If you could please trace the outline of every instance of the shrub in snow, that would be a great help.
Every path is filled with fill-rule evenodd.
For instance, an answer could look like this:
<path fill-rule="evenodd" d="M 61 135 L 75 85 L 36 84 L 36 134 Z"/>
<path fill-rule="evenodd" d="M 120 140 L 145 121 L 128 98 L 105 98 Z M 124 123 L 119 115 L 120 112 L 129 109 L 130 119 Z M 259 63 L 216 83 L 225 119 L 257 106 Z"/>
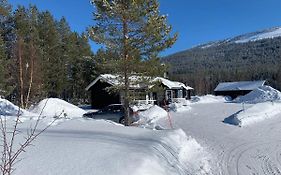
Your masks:
<path fill-rule="evenodd" d="M 253 104 L 258 103 L 269 101 L 280 101 L 281 99 L 281 92 L 269 86 L 262 86 L 252 91 L 244 96 L 239 97 L 234 100 L 234 102 L 241 103 L 249 103 Z"/>

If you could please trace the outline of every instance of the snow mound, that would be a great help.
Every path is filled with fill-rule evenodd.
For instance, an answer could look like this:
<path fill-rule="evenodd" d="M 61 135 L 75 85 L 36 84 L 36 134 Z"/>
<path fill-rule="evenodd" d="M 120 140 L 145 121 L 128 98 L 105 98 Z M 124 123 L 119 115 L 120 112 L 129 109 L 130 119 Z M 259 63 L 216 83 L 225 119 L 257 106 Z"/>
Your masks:
<path fill-rule="evenodd" d="M 0 115 L 7 116 L 18 116 L 16 115 L 25 116 L 33 116 L 35 115 L 25 110 L 20 108 L 9 101 L 5 99 L 0 98 Z"/>
<path fill-rule="evenodd" d="M 226 102 L 226 98 L 222 96 L 216 96 L 209 94 L 208 95 L 202 96 L 196 96 L 192 97 L 191 102 L 196 103 L 203 103 L 201 104 L 210 103 L 215 103 Z"/>
<path fill-rule="evenodd" d="M 244 96 L 239 97 L 234 100 L 234 102 L 241 103 L 252 103 L 250 104 L 260 103 L 268 101 L 277 101 L 281 100 L 281 92 L 269 86 L 262 86 L 252 91 Z"/>
<path fill-rule="evenodd" d="M 58 117 L 67 118 L 72 119 L 70 118 L 75 118 L 82 117 L 84 113 L 86 113 L 87 112 L 78 107 L 63 100 L 56 98 L 48 98 L 41 101 L 36 105 L 34 106 L 29 110 L 30 112 L 39 114 L 42 113 L 41 115 L 45 117 L 49 117 L 54 118 Z"/>
<path fill-rule="evenodd" d="M 279 114 L 281 114 L 281 103 L 266 102 L 264 103 L 258 103 L 249 108 L 245 110 L 241 110 L 229 117 L 224 120 L 225 123 L 227 123 L 240 126 L 247 126 L 273 117 Z"/>
<path fill-rule="evenodd" d="M 135 124 L 145 128 L 155 128 L 156 126 L 156 122 L 160 119 L 167 117 L 168 117 L 168 112 L 166 111 L 162 108 L 156 105 L 153 106 L 147 110 L 139 113 L 138 116 L 139 120 L 133 124 Z"/>
<path fill-rule="evenodd" d="M 178 154 L 177 153 L 177 158 L 182 165 L 193 172 L 196 172 L 196 174 L 210 174 L 211 170 L 211 166 L 209 164 L 210 157 L 209 153 L 205 151 L 205 150 L 195 139 L 190 136 L 188 137 L 184 132 L 182 129 L 179 129 L 174 131 L 162 139 L 165 144 L 169 145 L 173 145 L 174 149 L 177 150 Z"/>
<path fill-rule="evenodd" d="M 25 154 L 25 158 L 17 164 L 15 174 L 25 175 L 34 174 L 40 174 L 44 175 L 51 174 L 72 175 L 85 174 L 108 175 L 106 174 L 123 175 L 133 174 L 136 175 L 185 175 L 190 174 L 203 175 L 211 174 L 210 169 L 209 161 L 211 157 L 204 147 L 203 147 L 193 138 L 188 136 L 181 130 L 166 130 L 156 131 L 134 127 L 126 127 L 109 124 L 106 121 L 86 120 L 82 119 L 71 120 L 60 125 L 49 128 L 46 135 L 42 134 L 42 139 L 37 140 L 35 149 L 31 149 Z"/>

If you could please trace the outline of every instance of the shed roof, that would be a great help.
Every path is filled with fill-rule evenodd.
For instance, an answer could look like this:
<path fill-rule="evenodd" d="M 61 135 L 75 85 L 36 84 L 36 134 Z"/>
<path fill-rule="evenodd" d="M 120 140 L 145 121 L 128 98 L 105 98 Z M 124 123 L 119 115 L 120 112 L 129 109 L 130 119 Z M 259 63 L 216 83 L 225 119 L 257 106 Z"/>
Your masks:
<path fill-rule="evenodd" d="M 259 87 L 264 85 L 266 81 L 264 80 L 260 80 L 262 81 L 245 81 L 231 82 L 227 82 L 219 83 L 217 87 L 216 87 L 214 91 L 231 91 L 248 90 L 253 90 Z"/>
<path fill-rule="evenodd" d="M 86 90 L 88 90 L 100 80 L 104 81 L 114 86 L 119 85 L 120 85 L 120 81 L 119 76 L 110 74 L 103 74 L 98 77 L 91 83 L 86 87 Z M 173 81 L 161 77 L 157 77 L 151 80 L 153 82 L 159 81 L 164 85 L 170 89 L 174 89 L 183 88 L 187 90 L 191 90 L 194 88 L 185 85 L 184 83 Z M 132 81 L 137 83 L 133 83 L 131 86 L 131 88 L 136 88 L 136 89 L 145 87 L 145 85 L 136 82 L 140 81 L 141 81 L 142 77 L 140 76 L 131 76 L 130 79 Z"/>

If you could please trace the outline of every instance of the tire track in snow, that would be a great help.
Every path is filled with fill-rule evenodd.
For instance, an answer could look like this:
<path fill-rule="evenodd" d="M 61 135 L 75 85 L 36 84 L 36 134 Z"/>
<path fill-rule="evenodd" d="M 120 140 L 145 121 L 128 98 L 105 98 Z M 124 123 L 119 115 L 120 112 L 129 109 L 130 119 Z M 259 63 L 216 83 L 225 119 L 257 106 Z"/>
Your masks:
<path fill-rule="evenodd" d="M 281 161 L 280 163 L 281 157 L 281 153 L 279 149 L 273 149 L 273 154 L 268 152 L 268 146 L 276 148 L 280 145 L 280 141 L 262 142 L 247 142 L 233 146 L 230 149 L 222 151 L 221 155 L 222 154 L 219 165 L 221 170 L 220 174 L 237 175 L 251 174 L 254 175 L 260 174 L 271 175 L 281 175 L 281 169 L 280 171 Z M 247 164 L 241 163 L 245 158 L 249 159 L 250 156 L 251 161 L 247 160 Z M 260 155 L 256 154 L 258 150 L 262 150 Z M 276 158 L 277 162 L 273 161 L 274 156 L 278 156 Z"/>
<path fill-rule="evenodd" d="M 279 168 L 271 161 L 270 157 L 265 156 L 265 157 L 262 167 L 263 173 L 266 175 L 280 175 L 281 173 Z"/>

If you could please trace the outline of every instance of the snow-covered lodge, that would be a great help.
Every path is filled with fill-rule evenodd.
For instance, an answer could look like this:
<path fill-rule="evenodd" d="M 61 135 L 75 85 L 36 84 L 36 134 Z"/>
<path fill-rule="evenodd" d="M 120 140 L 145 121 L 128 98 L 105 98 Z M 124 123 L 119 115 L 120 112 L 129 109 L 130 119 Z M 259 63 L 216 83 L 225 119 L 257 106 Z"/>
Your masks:
<path fill-rule="evenodd" d="M 243 96 L 256 89 L 259 87 L 264 86 L 266 82 L 267 81 L 264 80 L 260 81 L 245 81 L 231 82 L 227 82 L 219 83 L 217 87 L 214 90 L 215 95 L 228 96 L 232 98 L 233 99 L 239 96 Z"/>
<path fill-rule="evenodd" d="M 137 76 L 130 77 L 131 84 L 130 89 L 135 96 L 133 100 L 136 102 L 145 103 L 153 103 L 160 104 L 165 101 L 176 101 L 182 99 L 190 99 L 191 93 L 192 88 L 184 84 L 184 83 L 172 81 L 161 77 L 150 78 L 148 83 L 144 83 L 147 81 L 143 81 L 143 77 Z M 122 92 L 116 92 L 108 90 L 112 87 L 121 86 L 121 81 L 119 76 L 108 74 L 104 74 L 97 77 L 92 83 L 91 82 L 85 90 L 90 91 L 91 97 L 91 106 L 97 108 L 101 108 L 110 104 L 117 104 L 122 103 Z"/>

